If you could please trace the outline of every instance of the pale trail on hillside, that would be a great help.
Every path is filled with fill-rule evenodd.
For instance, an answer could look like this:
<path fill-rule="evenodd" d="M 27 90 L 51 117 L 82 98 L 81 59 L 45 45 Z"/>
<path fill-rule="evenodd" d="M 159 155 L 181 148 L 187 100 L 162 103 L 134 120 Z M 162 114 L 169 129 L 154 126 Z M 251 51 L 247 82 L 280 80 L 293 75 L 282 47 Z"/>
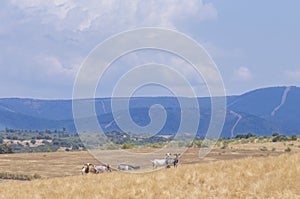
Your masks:
<path fill-rule="evenodd" d="M 5 110 L 10 112 L 15 113 L 15 111 L 4 106 L 0 105 L 0 107 L 1 107 Z"/>
<path fill-rule="evenodd" d="M 274 109 L 271 113 L 271 116 L 274 116 L 276 113 L 281 107 L 282 106 L 283 106 L 285 102 L 289 91 L 290 91 L 291 87 L 286 87 L 286 88 L 283 93 L 280 104 L 276 107 Z"/>
<path fill-rule="evenodd" d="M 105 125 L 104 128 L 106 129 L 110 127 L 114 122 L 114 120 L 112 120 L 112 121 Z"/>
<path fill-rule="evenodd" d="M 231 137 L 234 137 L 234 130 L 237 125 L 242 118 L 243 117 L 239 114 L 231 110 L 230 113 L 231 114 L 237 117 L 238 117 L 237 121 L 236 121 L 231 130 Z"/>
<path fill-rule="evenodd" d="M 105 125 L 104 128 L 106 129 L 110 127 L 115 121 L 116 120 L 112 120 L 112 121 Z M 117 119 L 120 119 L 122 117 L 118 116 L 117 115 Z"/>
<path fill-rule="evenodd" d="M 101 102 L 104 113 L 107 113 L 104 102 L 102 100 Z"/>

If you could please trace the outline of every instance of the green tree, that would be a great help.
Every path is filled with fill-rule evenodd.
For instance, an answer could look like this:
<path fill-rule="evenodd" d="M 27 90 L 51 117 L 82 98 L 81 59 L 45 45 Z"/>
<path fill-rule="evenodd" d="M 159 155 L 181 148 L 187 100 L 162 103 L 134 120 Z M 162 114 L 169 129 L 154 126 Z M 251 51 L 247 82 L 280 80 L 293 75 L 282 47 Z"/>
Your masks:
<path fill-rule="evenodd" d="M 292 135 L 291 138 L 292 141 L 296 141 L 297 140 L 297 136 L 296 135 Z M 1 140 L 0 142 L 1 144 Z M 0 139 L 1 139 L 1 138 L 0 137 Z"/>
<path fill-rule="evenodd" d="M 14 153 L 12 147 L 5 144 L 1 144 L 0 147 L 0 154 Z"/>
<path fill-rule="evenodd" d="M 34 140 L 33 138 L 30 142 L 32 143 L 30 144 L 35 144 L 36 142 L 35 138 Z"/>
<path fill-rule="evenodd" d="M 280 133 L 276 132 L 272 134 L 273 137 L 278 136 L 280 135 L 278 134 Z"/>

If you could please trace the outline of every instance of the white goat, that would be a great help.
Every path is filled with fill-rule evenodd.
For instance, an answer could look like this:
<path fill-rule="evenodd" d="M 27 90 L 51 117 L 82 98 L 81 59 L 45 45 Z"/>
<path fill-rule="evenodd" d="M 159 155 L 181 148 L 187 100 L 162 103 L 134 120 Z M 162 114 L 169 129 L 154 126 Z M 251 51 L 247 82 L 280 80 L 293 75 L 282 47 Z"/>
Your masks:
<path fill-rule="evenodd" d="M 153 169 L 157 168 L 157 166 L 166 166 L 168 165 L 168 161 L 171 154 L 172 153 L 167 153 L 165 158 L 163 159 L 157 159 L 151 160 L 153 167 Z"/>
<path fill-rule="evenodd" d="M 107 165 L 94 166 L 94 170 L 95 169 L 97 173 L 102 172 L 111 172 L 112 170 L 111 171 L 110 165 L 107 164 Z"/>
<path fill-rule="evenodd" d="M 179 162 L 178 157 L 179 159 L 180 153 L 173 154 L 175 155 L 175 158 L 167 158 L 167 164 L 169 168 L 171 164 L 172 165 L 175 167 L 177 167 L 177 166 Z"/>
<path fill-rule="evenodd" d="M 126 164 L 119 164 L 118 166 L 118 170 L 124 170 L 122 171 L 126 170 L 125 171 L 131 170 L 135 170 L 140 169 L 140 166 L 134 166 Z"/>

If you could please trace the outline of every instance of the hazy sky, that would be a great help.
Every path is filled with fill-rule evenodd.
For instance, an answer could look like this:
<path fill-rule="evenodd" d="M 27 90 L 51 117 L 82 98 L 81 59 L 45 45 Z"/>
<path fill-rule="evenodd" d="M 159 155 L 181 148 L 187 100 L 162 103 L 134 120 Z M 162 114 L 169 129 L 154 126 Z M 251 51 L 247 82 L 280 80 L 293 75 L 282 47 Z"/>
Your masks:
<path fill-rule="evenodd" d="M 217 65 L 223 78 L 227 95 L 240 94 L 253 89 L 270 86 L 289 85 L 300 86 L 300 1 L 294 0 L 287 1 L 261 0 L 238 1 L 228 0 L 224 1 L 218 0 L 207 1 L 195 0 L 148 0 L 125 1 L 121 0 L 93 0 L 89 1 L 61 0 L 7 0 L 0 3 L 0 97 L 60 98 L 71 98 L 75 78 L 80 66 L 91 50 L 97 45 L 109 37 L 122 31 L 145 27 L 161 27 L 177 30 L 191 37 L 204 46 Z M 190 77 L 193 87 L 201 87 L 201 81 L 194 81 L 194 78 L 180 61 L 169 56 L 155 52 L 141 52 L 136 54 L 132 54 L 117 63 L 115 67 L 121 70 L 115 71 L 115 79 L 131 65 L 154 61 L 170 65 L 180 65 L 182 73 Z M 102 85 L 103 90 L 98 94 L 104 96 L 109 95 L 112 86 Z M 156 91 L 149 91 L 150 95 Z"/>

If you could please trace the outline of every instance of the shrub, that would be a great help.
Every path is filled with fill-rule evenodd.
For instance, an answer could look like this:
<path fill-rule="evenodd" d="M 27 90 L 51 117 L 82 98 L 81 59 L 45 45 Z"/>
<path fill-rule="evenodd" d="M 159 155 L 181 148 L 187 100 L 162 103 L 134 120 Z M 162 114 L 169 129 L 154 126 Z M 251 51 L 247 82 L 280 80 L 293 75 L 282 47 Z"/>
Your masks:
<path fill-rule="evenodd" d="M 184 141 L 179 141 L 178 143 L 178 147 L 187 147 L 187 143 Z"/>
<path fill-rule="evenodd" d="M 223 144 L 221 148 L 221 149 L 225 149 L 228 148 L 228 142 L 224 142 L 221 144 Z"/>
<path fill-rule="evenodd" d="M 272 139 L 272 142 L 277 142 L 288 141 L 288 140 L 287 136 L 281 135 L 279 135 L 275 137 Z"/>
<path fill-rule="evenodd" d="M 134 147 L 134 144 L 132 143 L 124 143 L 123 145 L 122 143 L 121 149 L 130 149 Z"/>
<path fill-rule="evenodd" d="M 163 142 L 158 142 L 156 143 L 152 143 L 146 144 L 147 147 L 156 148 L 160 148 L 164 147 L 167 143 Z M 178 146 L 178 142 L 172 142 L 171 145 L 174 146 Z M 170 146 L 170 145 L 171 144 L 167 145 Z"/>
<path fill-rule="evenodd" d="M 267 147 L 265 146 L 264 146 L 259 149 L 262 151 L 268 151 Z"/>
<path fill-rule="evenodd" d="M 249 140 L 248 140 L 244 138 L 242 140 L 241 138 L 241 143 L 244 144 L 249 143 Z"/>
<path fill-rule="evenodd" d="M 255 137 L 255 135 L 249 132 L 248 134 L 239 134 L 234 138 L 242 139 L 243 138 L 247 139 L 253 137 Z"/>
<path fill-rule="evenodd" d="M 271 135 L 274 137 L 279 136 L 279 134 L 280 133 L 276 132 Z"/>
<path fill-rule="evenodd" d="M 284 150 L 286 152 L 291 152 L 291 148 L 289 147 Z"/>
<path fill-rule="evenodd" d="M 43 140 L 42 143 L 46 145 L 50 144 L 49 143 L 47 140 Z"/>
<path fill-rule="evenodd" d="M 296 141 L 297 140 L 297 136 L 296 135 L 292 135 L 291 138 L 292 141 Z"/>
<path fill-rule="evenodd" d="M 108 142 L 110 143 L 106 143 L 104 146 L 104 149 L 110 150 L 114 150 L 119 149 L 119 146 L 116 144 L 112 142 Z"/>
<path fill-rule="evenodd" d="M 273 152 L 277 150 L 276 149 L 274 146 L 272 149 Z"/>
<path fill-rule="evenodd" d="M 73 145 L 72 146 L 72 150 L 79 150 L 79 146 L 75 144 Z"/>
<path fill-rule="evenodd" d="M 200 147 L 202 143 L 202 140 L 194 140 L 192 144 L 194 147 Z"/>
<path fill-rule="evenodd" d="M 38 179 L 42 177 L 38 174 L 30 175 L 24 174 L 10 173 L 4 172 L 6 173 L 0 173 L 0 179 L 6 179 L 21 180 L 29 180 Z"/>
<path fill-rule="evenodd" d="M 9 146 L 5 144 L 1 144 L 0 147 L 0 154 L 14 153 L 14 152 L 11 146 Z"/>

